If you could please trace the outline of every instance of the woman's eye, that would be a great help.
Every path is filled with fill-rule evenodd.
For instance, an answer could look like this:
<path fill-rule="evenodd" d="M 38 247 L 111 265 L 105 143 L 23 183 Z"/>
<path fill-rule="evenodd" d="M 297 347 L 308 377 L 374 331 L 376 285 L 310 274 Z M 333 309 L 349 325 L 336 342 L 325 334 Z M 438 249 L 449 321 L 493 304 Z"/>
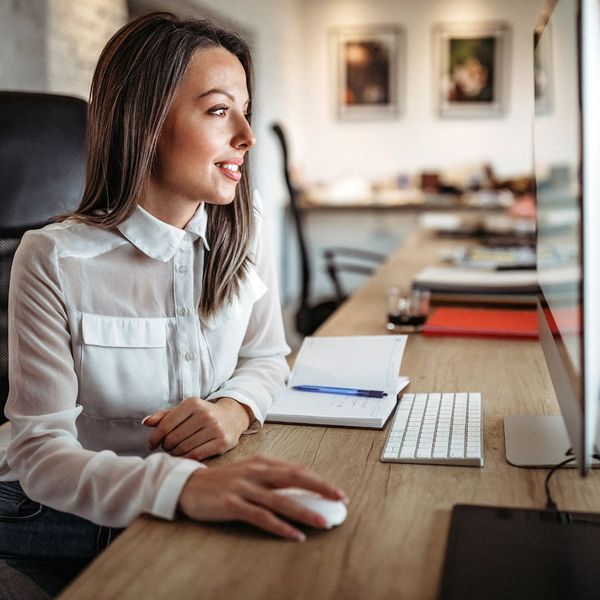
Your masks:
<path fill-rule="evenodd" d="M 210 113 L 220 117 L 226 116 L 227 112 L 230 108 L 226 106 L 221 106 L 223 107 L 216 107 L 209 110 Z"/>

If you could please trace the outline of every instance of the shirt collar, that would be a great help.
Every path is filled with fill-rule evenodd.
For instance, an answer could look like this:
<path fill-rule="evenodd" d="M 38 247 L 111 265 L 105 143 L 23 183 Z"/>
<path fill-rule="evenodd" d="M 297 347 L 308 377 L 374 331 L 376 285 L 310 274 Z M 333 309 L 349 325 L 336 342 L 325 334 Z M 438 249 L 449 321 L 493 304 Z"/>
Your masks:
<path fill-rule="evenodd" d="M 207 251 L 209 248 L 206 238 L 207 214 L 203 203 L 201 203 L 193 216 L 184 229 L 175 227 L 158 219 L 138 205 L 132 215 L 116 227 L 134 246 L 151 258 L 164 262 L 171 259 L 182 241 L 186 238 L 196 241 L 200 237 Z"/>

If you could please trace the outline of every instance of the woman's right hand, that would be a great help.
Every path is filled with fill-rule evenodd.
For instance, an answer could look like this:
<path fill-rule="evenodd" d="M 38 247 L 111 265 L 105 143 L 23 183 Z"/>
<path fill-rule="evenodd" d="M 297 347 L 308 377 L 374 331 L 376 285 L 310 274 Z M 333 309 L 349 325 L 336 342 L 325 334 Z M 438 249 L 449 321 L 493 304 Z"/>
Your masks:
<path fill-rule="evenodd" d="M 282 537 L 303 541 L 305 537 L 303 533 L 279 517 L 281 516 L 316 528 L 326 528 L 325 520 L 319 515 L 295 503 L 289 498 L 274 492 L 278 488 L 296 487 L 314 491 L 329 499 L 346 501 L 346 497 L 343 492 L 301 466 L 265 457 L 255 457 L 235 464 L 211 467 L 194 471 L 183 488 L 179 501 L 179 508 L 186 516 L 199 521 L 244 521 Z"/>

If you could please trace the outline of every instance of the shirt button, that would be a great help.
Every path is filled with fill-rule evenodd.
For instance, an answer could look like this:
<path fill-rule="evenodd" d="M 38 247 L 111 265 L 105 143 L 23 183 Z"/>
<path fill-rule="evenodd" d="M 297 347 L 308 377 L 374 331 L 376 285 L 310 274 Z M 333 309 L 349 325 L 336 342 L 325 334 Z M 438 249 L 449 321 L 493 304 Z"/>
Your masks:
<path fill-rule="evenodd" d="M 185 360 L 188 361 L 192 361 L 195 357 L 194 353 L 192 352 L 186 352 L 185 355 Z"/>
<path fill-rule="evenodd" d="M 177 271 L 182 274 L 187 273 L 188 270 L 186 265 L 180 265 L 177 267 Z"/>
<path fill-rule="evenodd" d="M 178 311 L 178 314 L 183 317 L 184 317 L 188 316 L 189 312 L 189 309 L 185 307 L 181 307 Z"/>

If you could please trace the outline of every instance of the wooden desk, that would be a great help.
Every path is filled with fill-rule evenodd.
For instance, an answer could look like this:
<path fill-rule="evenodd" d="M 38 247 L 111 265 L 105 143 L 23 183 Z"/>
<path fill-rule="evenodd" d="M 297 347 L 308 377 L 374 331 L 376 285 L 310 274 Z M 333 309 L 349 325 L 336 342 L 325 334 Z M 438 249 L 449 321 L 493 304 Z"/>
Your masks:
<path fill-rule="evenodd" d="M 411 378 L 410 391 L 483 391 L 484 400 L 485 438 L 485 468 L 384 464 L 378 461 L 387 431 L 280 425 L 267 425 L 261 433 L 243 438 L 238 448 L 218 460 L 224 464 L 257 453 L 303 463 L 340 485 L 350 495 L 349 516 L 342 526 L 331 531 L 309 531 L 306 543 L 283 542 L 244 525 L 200 524 L 181 519 L 171 524 L 149 517 L 140 518 L 63 593 L 62 599 L 96 598 L 142 599 L 340 599 L 435 598 L 441 571 L 451 507 L 458 502 L 541 508 L 545 504 L 544 481 L 545 470 L 516 469 L 505 462 L 502 419 L 505 414 L 558 414 L 558 409 L 538 342 L 426 337 L 410 337 L 400 371 Z M 449 244 L 418 234 L 383 266 L 371 281 L 343 306 L 319 332 L 327 335 L 385 333 L 384 287 L 390 283 L 406 282 L 424 265 L 436 262 L 439 249 Z M 597 475 L 580 481 L 574 471 L 560 471 L 552 481 L 552 488 L 561 509 L 600 511 L 600 481 Z"/>
<path fill-rule="evenodd" d="M 313 299 L 331 297 L 333 291 L 331 282 L 324 269 L 323 252 L 328 248 L 339 246 L 367 249 L 385 256 L 394 252 L 418 226 L 421 217 L 433 213 L 451 213 L 475 224 L 491 217 L 502 217 L 506 212 L 506 208 L 499 206 L 473 206 L 460 201 L 458 196 L 430 196 L 428 202 L 392 204 L 378 204 L 373 202 L 334 204 L 320 204 L 300 199 L 300 206 L 303 217 L 303 229 L 306 240 L 311 274 L 311 295 Z M 282 254 L 280 266 L 284 283 L 282 294 L 283 303 L 295 303 L 299 297 L 301 280 L 299 248 L 291 207 L 287 205 L 283 214 L 284 234 L 282 240 Z M 364 277 L 343 272 L 342 279 L 346 293 L 351 293 L 364 284 Z"/>
<path fill-rule="evenodd" d="M 417 189 L 371 193 L 364 197 L 353 200 L 343 200 L 337 199 L 333 201 L 327 199 L 327 194 L 315 189 L 308 189 L 299 196 L 299 207 L 304 210 L 354 210 L 363 211 L 367 209 L 383 210 L 418 211 L 426 210 L 491 211 L 506 211 L 514 200 L 514 196 L 509 192 L 500 192 L 489 191 L 457 193 L 425 192 Z"/>

